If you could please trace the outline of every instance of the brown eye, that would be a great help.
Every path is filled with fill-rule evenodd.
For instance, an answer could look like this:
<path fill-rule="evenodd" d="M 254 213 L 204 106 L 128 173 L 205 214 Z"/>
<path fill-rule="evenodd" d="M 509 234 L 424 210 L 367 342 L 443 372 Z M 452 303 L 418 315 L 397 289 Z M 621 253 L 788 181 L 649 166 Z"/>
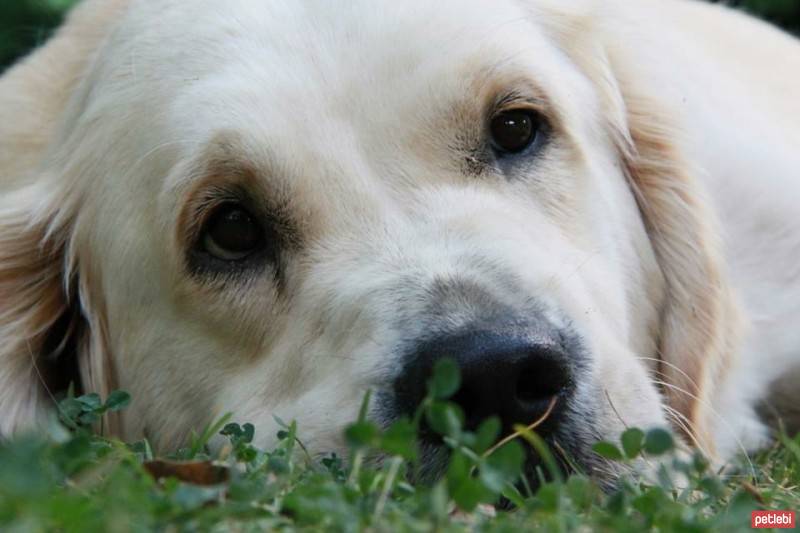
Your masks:
<path fill-rule="evenodd" d="M 217 258 L 228 261 L 235 261 L 245 258 L 262 246 L 264 237 L 262 228 L 251 214 L 238 204 L 234 203 L 228 203 L 221 206 L 211 215 L 205 227 L 202 239 L 202 244 L 206 252 Z"/>
<path fill-rule="evenodd" d="M 516 154 L 522 152 L 534 143 L 539 133 L 540 120 L 534 112 L 527 110 L 511 110 L 500 113 L 491 120 L 490 131 L 492 139 L 492 143 L 496 150 L 502 154 Z"/>

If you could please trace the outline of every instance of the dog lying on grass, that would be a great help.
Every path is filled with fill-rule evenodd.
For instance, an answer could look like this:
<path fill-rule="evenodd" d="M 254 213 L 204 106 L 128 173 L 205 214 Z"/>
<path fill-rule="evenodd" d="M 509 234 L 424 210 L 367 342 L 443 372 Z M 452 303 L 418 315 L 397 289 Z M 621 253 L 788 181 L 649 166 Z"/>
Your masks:
<path fill-rule="evenodd" d="M 399 2 L 85 0 L 53 39 L 0 78 L 0 432 L 7 435 L 40 422 L 52 407 L 51 396 L 73 381 L 86 391 L 128 390 L 136 400 L 130 409 L 107 420 L 106 428 L 127 439 L 147 436 L 158 448 L 173 446 L 223 411 L 270 428 L 275 414 L 298 421 L 309 445 L 318 452 L 341 448 L 342 427 L 354 418 L 366 390 L 375 391 L 370 416 L 386 424 L 417 409 L 432 365 L 448 356 L 459 364 L 464 383 L 456 398 L 470 427 L 496 414 L 506 428 L 535 420 L 554 405 L 540 431 L 589 471 L 605 475 L 590 447 L 598 439 L 614 440 L 628 426 L 672 425 L 691 444 L 721 459 L 762 444 L 769 435 L 755 408 L 765 402 L 784 407 L 783 422 L 796 425 L 800 353 L 800 97 L 800 44 L 789 36 L 731 10 L 683 0 L 534 0 Z"/>

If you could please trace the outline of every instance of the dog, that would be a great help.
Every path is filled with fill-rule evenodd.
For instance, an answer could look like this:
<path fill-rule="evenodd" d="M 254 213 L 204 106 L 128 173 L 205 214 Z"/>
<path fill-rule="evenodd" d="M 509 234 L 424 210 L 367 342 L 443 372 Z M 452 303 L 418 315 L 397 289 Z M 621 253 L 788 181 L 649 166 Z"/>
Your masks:
<path fill-rule="evenodd" d="M 106 430 L 125 439 L 148 438 L 159 450 L 179 445 L 190 432 L 226 412 L 259 428 L 257 444 L 271 445 L 277 417 L 297 420 L 306 444 L 315 454 L 343 449 L 343 428 L 355 419 L 367 390 L 374 391 L 368 414 L 384 426 L 417 410 L 433 365 L 449 357 L 461 368 L 462 387 L 455 397 L 469 428 L 496 414 L 505 430 L 549 415 L 538 430 L 594 475 L 608 475 L 590 446 L 599 439 L 615 441 L 626 427 L 672 426 L 686 443 L 721 461 L 769 442 L 768 412 L 796 429 L 800 366 L 800 111 L 800 46 L 794 38 L 731 9 L 688 0 L 463 0 L 335 3 L 310 0 L 84 0 L 54 37 L 0 78 L 0 434 L 9 435 L 40 426 L 53 410 L 53 399 L 72 382 L 87 392 L 130 391 L 134 400 L 128 411 L 108 415 Z"/>

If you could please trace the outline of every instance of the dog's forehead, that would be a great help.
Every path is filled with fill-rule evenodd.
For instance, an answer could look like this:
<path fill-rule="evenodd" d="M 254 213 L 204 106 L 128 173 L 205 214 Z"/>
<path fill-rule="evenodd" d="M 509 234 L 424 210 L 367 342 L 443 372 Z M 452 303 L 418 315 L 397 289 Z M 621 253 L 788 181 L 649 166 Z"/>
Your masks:
<path fill-rule="evenodd" d="M 220 133 L 230 133 L 249 144 L 247 154 L 238 143 L 239 159 L 252 160 L 264 176 L 271 174 L 302 177 L 370 175 L 402 176 L 400 170 L 433 179 L 444 164 L 449 171 L 455 168 L 450 149 L 464 128 L 480 128 L 493 98 L 500 99 L 524 79 L 546 89 L 552 101 L 565 108 L 580 95 L 569 61 L 528 2 L 513 0 L 461 0 L 385 2 L 362 0 L 340 3 L 317 0 L 233 0 L 223 3 L 207 0 L 193 2 L 137 0 L 102 54 L 93 79 L 105 87 L 92 89 L 89 95 L 116 94 L 126 102 L 138 152 L 162 154 L 176 153 L 176 158 L 199 160 Z M 88 97 L 87 102 L 101 114 L 110 100 Z M 175 184 L 171 178 L 161 183 L 171 190 Z M 394 165 L 389 173 L 374 165 Z M 147 155 L 147 163 L 160 160 Z M 175 181 L 186 179 L 175 172 Z M 160 173 L 149 174 L 156 181 Z"/>
<path fill-rule="evenodd" d="M 247 53 L 263 59 L 291 59 L 323 67 L 328 62 L 363 64 L 379 59 L 384 61 L 388 51 L 395 51 L 397 56 L 424 56 L 447 54 L 469 45 L 479 46 L 496 35 L 513 31 L 514 24 L 526 19 L 526 13 L 515 0 L 498 0 L 489 4 L 482 0 L 446 0 L 435 2 L 420 0 L 391 1 L 357 0 L 341 3 L 318 0 L 266 0 L 255 2 L 251 0 L 232 0 L 223 4 L 209 0 L 190 2 L 139 0 L 132 13 L 136 31 L 145 36 L 138 44 L 147 46 L 147 33 L 160 36 L 159 41 L 149 43 L 165 57 L 200 52 L 243 55 Z"/>
<path fill-rule="evenodd" d="M 162 2 L 140 2 L 141 12 L 133 12 L 128 36 L 134 81 L 178 85 L 170 94 L 189 94 L 196 113 L 205 98 L 208 109 L 223 103 L 248 106 L 257 102 L 266 119 L 281 120 L 277 115 L 289 108 L 311 113 L 321 106 L 335 107 L 337 111 L 354 118 L 360 110 L 413 103 L 427 92 L 446 98 L 448 92 L 462 91 L 467 77 L 515 62 L 524 50 L 547 44 L 515 0 L 499 0 L 488 5 L 481 0 L 378 2 L 363 0 L 343 3 L 314 0 L 292 1 L 281 0 L 214 2 L 204 0 L 190 4 L 173 2 L 165 9 Z M 223 102 L 227 94 L 233 95 L 230 102 Z"/>

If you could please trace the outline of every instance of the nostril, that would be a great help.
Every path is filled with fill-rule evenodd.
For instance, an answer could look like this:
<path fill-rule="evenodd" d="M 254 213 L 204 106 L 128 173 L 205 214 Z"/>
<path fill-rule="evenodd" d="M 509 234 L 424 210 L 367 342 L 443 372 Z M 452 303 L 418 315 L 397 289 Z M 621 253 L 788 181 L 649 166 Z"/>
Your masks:
<path fill-rule="evenodd" d="M 468 389 L 466 386 L 462 386 L 456 394 L 451 399 L 455 404 L 459 405 L 466 415 L 470 415 L 480 410 L 480 396 L 473 391 Z"/>
<path fill-rule="evenodd" d="M 465 427 L 470 430 L 475 430 L 486 417 L 500 414 L 495 403 L 486 389 L 480 382 L 474 382 L 466 381 L 450 401 L 459 406 L 465 417 Z"/>
<path fill-rule="evenodd" d="M 516 380 L 515 395 L 516 400 L 524 405 L 533 405 L 548 401 L 564 392 L 569 385 L 569 375 L 563 363 L 552 358 L 539 357 L 521 369 Z"/>
<path fill-rule="evenodd" d="M 556 340 L 542 334 L 541 338 L 517 337 L 479 331 L 460 335 L 436 338 L 423 344 L 415 351 L 412 363 L 399 377 L 395 385 L 398 403 L 405 413 L 413 414 L 426 396 L 425 384 L 434 364 L 443 357 L 452 357 L 458 365 L 461 375 L 461 388 L 449 399 L 463 411 L 465 428 L 475 430 L 487 417 L 498 416 L 505 431 L 511 430 L 514 424 L 529 424 L 546 414 L 547 422 L 539 431 L 549 431 L 556 427 L 560 414 L 564 411 L 574 386 L 574 379 L 571 355 Z"/>

